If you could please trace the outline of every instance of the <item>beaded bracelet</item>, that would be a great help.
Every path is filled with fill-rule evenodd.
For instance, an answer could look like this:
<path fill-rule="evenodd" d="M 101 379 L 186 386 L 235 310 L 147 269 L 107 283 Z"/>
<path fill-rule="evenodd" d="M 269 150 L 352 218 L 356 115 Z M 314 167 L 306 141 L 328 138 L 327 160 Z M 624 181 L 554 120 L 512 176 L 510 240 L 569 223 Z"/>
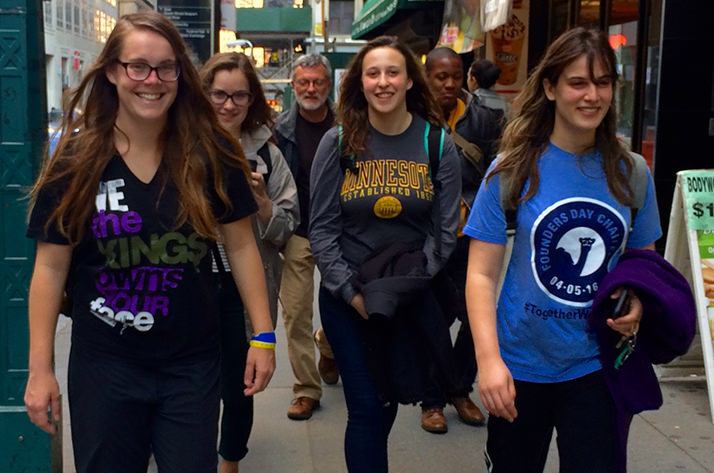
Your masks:
<path fill-rule="evenodd" d="M 254 347 L 274 350 L 276 343 L 276 337 L 274 332 L 262 332 L 250 338 L 249 345 L 252 347 Z"/>

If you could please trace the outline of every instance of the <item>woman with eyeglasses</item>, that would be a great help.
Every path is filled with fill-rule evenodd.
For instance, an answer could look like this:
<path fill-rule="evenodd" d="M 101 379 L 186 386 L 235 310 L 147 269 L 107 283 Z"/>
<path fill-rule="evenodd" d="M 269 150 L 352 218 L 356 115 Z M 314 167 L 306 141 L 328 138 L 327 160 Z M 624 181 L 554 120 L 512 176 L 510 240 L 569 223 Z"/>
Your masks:
<path fill-rule="evenodd" d="M 71 303 L 73 321 L 68 386 L 75 465 L 78 472 L 145 473 L 152 451 L 160 471 L 195 473 L 215 472 L 219 392 L 219 317 L 211 269 L 210 248 L 214 241 L 222 242 L 258 340 L 247 354 L 245 378 L 247 396 L 265 389 L 275 367 L 272 327 L 260 259 L 249 218 L 257 209 L 248 181 L 248 166 L 239 145 L 219 124 L 176 26 L 159 13 L 148 11 L 121 17 L 98 58 L 71 97 L 63 116 L 62 135 L 51 159 L 46 159 L 33 191 L 27 236 L 37 240 L 36 260 L 29 291 L 30 370 L 24 399 L 31 422 L 53 434 L 60 419 L 59 388 L 52 368 L 53 344 L 59 306 L 65 288 Z M 85 111 L 80 118 L 71 113 L 77 106 Z"/>
<path fill-rule="evenodd" d="M 611 473 L 621 471 L 615 405 L 605 377 L 612 366 L 603 365 L 596 333 L 588 329 L 587 320 L 598 287 L 626 249 L 654 249 L 654 242 L 662 235 L 652 179 L 642 157 L 628 153 L 616 136 L 614 91 L 618 78 L 618 65 L 605 33 L 580 27 L 565 32 L 549 46 L 514 102 L 515 113 L 506 127 L 499 154 L 479 190 L 463 233 L 471 237 L 466 286 L 466 302 L 479 370 L 478 389 L 489 416 L 485 458 L 490 471 L 497 473 L 543 472 L 553 434 L 556 430 L 560 472 Z M 643 315 L 641 302 L 633 292 L 622 316 L 606 320 L 613 347 L 621 336 L 628 337 L 636 333 Z M 508 209 L 515 211 L 515 234 L 501 293 L 497 293 L 499 274 L 506 256 Z M 639 204 L 635 188 L 646 190 Z M 619 297 L 621 287 L 609 297 Z M 634 186 L 631 176 L 640 177 Z"/>
<path fill-rule="evenodd" d="M 239 142 L 252 167 L 250 179 L 258 206 L 258 213 L 252 218 L 253 228 L 263 262 L 272 322 L 274 327 L 277 320 L 278 296 L 282 265 L 280 250 L 299 223 L 299 210 L 296 186 L 287 163 L 273 141 L 271 110 L 266 101 L 261 84 L 248 56 L 237 53 L 219 53 L 210 58 L 200 70 L 201 82 L 218 116 L 219 123 Z M 253 421 L 253 397 L 245 395 L 242 374 L 245 368 L 245 359 L 248 348 L 243 303 L 227 268 L 223 246 L 219 244 L 216 273 L 221 321 L 221 381 L 223 406 L 221 422 L 219 452 L 222 458 L 219 473 L 235 473 L 239 471 L 239 462 L 248 452 L 247 444 Z"/>

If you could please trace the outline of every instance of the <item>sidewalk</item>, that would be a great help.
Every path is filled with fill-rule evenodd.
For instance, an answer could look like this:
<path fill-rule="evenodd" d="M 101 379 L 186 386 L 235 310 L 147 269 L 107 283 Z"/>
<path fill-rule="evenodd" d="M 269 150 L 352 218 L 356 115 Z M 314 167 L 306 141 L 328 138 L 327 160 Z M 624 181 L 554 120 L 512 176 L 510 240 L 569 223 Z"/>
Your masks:
<path fill-rule="evenodd" d="M 285 416 L 292 397 L 292 374 L 288 360 L 283 327 L 281 318 L 278 323 L 277 370 L 267 390 L 255 397 L 255 420 L 247 457 L 241 463 L 241 473 L 346 473 L 343 454 L 343 445 L 346 411 L 340 383 L 334 386 L 324 386 L 321 408 L 307 421 L 292 421 Z M 706 385 L 703 379 L 695 381 L 671 381 L 662 384 L 665 405 L 658 411 L 645 413 L 634 418 L 630 437 L 628 473 L 714 473 L 714 429 L 709 412 Z M 486 473 L 482 453 L 486 438 L 486 428 L 471 427 L 459 422 L 454 409 L 450 406 L 445 409 L 450 431 L 444 435 L 429 434 L 420 429 L 420 409 L 416 406 L 401 406 L 390 439 L 390 473 Z M 57 334 L 57 372 L 62 391 L 66 394 L 66 367 L 72 322 L 62 316 Z M 69 433 L 69 413 L 65 398 L 63 409 L 64 473 L 74 472 Z M 557 451 L 552 446 L 545 473 L 558 473 Z M 148 472 L 157 472 L 153 464 Z M 480 404 L 477 394 L 472 399 Z"/>

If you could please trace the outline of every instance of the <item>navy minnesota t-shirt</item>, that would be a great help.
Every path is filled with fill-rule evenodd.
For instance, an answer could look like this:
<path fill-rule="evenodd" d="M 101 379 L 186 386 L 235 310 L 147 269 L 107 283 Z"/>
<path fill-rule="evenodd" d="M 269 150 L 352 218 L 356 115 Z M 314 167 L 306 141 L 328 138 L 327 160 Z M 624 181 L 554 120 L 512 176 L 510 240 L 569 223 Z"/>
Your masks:
<path fill-rule="evenodd" d="M 93 352 L 148 362 L 198 355 L 216 350 L 218 339 L 218 317 L 214 284 L 211 277 L 210 240 L 203 238 L 187 223 L 176 229 L 174 223 L 178 210 L 178 193 L 176 187 L 165 179 L 162 166 L 149 183 L 144 183 L 133 175 L 120 156 L 116 155 L 108 164 L 102 175 L 96 196 L 96 204 L 83 240 L 73 251 L 68 288 L 72 298 L 73 342 Z M 220 223 L 229 223 L 251 215 L 257 207 L 242 170 L 223 166 L 223 180 L 232 208 L 227 210 L 212 188 L 208 192 L 216 217 Z M 68 243 L 53 224 L 45 232 L 45 223 L 58 204 L 63 191 L 59 186 L 41 190 L 31 215 L 27 237 L 60 245 Z"/>

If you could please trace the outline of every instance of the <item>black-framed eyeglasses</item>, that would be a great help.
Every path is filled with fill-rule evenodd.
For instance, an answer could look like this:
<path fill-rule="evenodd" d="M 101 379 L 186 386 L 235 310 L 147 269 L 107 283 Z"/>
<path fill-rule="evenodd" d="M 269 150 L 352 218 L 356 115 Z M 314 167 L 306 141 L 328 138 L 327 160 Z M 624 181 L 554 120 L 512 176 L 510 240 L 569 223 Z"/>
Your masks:
<path fill-rule="evenodd" d="M 251 103 L 253 97 L 252 93 L 245 91 L 237 91 L 231 94 L 219 89 L 213 89 L 208 92 L 208 94 L 213 104 L 218 105 L 223 105 L 230 98 L 235 106 L 245 106 Z"/>
<path fill-rule="evenodd" d="M 177 81 L 180 74 L 180 66 L 176 63 L 169 63 L 160 65 L 155 67 L 143 62 L 127 62 L 117 61 L 125 70 L 128 77 L 133 80 L 138 81 L 146 80 L 150 75 L 152 71 L 156 72 L 157 76 L 161 81 L 170 82 Z"/>

